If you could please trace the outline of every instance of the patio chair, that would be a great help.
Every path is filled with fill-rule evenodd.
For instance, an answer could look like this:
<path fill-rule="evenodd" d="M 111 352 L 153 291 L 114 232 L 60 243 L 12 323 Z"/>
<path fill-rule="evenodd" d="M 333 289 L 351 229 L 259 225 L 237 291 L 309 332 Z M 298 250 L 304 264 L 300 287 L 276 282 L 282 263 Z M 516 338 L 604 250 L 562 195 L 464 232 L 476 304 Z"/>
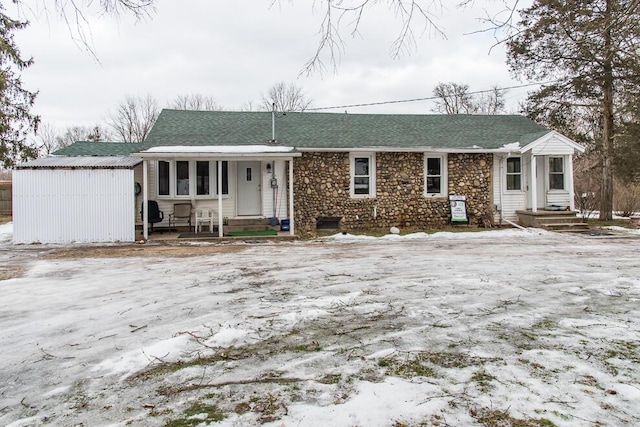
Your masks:
<path fill-rule="evenodd" d="M 173 205 L 173 212 L 169 216 L 169 227 L 172 231 L 176 231 L 177 222 L 188 225 L 188 230 L 191 231 L 191 211 L 192 207 L 191 203 L 178 203 Z"/>
<path fill-rule="evenodd" d="M 152 200 L 148 200 L 148 204 L 147 221 L 150 227 L 149 235 L 153 233 L 154 223 L 158 223 L 164 221 L 164 213 L 160 210 L 156 201 Z M 141 209 L 141 218 L 144 222 L 143 210 L 144 202 Z"/>
<path fill-rule="evenodd" d="M 208 224 L 210 233 L 213 233 L 213 212 L 211 209 L 202 208 L 196 209 L 195 220 L 195 232 L 197 233 L 200 231 L 203 224 Z"/>

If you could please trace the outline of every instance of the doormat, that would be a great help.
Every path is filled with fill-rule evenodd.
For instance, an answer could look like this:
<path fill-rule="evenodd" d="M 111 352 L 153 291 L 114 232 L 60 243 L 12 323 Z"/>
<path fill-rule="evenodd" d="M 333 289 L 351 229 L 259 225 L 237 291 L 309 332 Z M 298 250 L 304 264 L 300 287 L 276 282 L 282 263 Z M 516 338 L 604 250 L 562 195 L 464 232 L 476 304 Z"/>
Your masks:
<path fill-rule="evenodd" d="M 219 237 L 217 233 L 211 233 L 205 232 L 207 233 L 183 233 L 178 236 L 178 238 L 208 238 Z"/>
<path fill-rule="evenodd" d="M 235 237 L 256 236 L 274 236 L 278 234 L 276 230 L 269 229 L 267 230 L 258 230 L 240 231 L 236 231 L 225 233 L 225 236 Z"/>

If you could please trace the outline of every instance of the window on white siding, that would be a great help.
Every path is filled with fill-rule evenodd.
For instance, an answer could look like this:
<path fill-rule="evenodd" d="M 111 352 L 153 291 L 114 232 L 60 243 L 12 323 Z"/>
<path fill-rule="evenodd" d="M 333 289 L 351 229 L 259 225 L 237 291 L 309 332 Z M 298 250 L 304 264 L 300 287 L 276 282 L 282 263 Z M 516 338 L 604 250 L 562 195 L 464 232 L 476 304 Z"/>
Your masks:
<path fill-rule="evenodd" d="M 196 195 L 210 195 L 210 182 L 211 184 L 210 175 L 210 161 L 196 161 Z"/>
<path fill-rule="evenodd" d="M 549 188 L 552 190 L 564 190 L 564 161 L 563 157 L 549 157 Z"/>
<path fill-rule="evenodd" d="M 212 161 L 196 161 L 179 160 L 175 161 L 157 161 L 157 180 L 158 196 L 175 197 L 179 198 L 190 197 L 206 198 L 212 195 L 211 187 L 216 188 L 215 192 L 217 196 L 217 188 L 216 184 L 217 176 L 217 170 Z M 228 181 L 228 162 L 224 160 L 222 169 L 223 177 L 223 195 L 227 195 L 229 186 Z"/>
<path fill-rule="evenodd" d="M 522 163 L 520 157 L 510 157 L 506 159 L 506 189 L 509 191 L 522 191 Z"/>
<path fill-rule="evenodd" d="M 353 153 L 350 155 L 351 185 L 351 197 L 375 197 L 376 192 L 375 185 L 375 154 L 367 154 Z"/>
<path fill-rule="evenodd" d="M 189 169 L 189 161 L 176 161 L 176 196 L 188 196 L 190 193 L 189 177 L 190 173 Z"/>
<path fill-rule="evenodd" d="M 443 196 L 447 195 L 447 169 L 446 156 L 442 155 L 433 155 L 425 154 L 425 181 L 424 185 L 425 191 L 425 195 L 430 197 Z"/>
<path fill-rule="evenodd" d="M 158 161 L 158 182 L 157 187 L 159 196 L 170 196 L 170 162 L 166 161 Z"/>

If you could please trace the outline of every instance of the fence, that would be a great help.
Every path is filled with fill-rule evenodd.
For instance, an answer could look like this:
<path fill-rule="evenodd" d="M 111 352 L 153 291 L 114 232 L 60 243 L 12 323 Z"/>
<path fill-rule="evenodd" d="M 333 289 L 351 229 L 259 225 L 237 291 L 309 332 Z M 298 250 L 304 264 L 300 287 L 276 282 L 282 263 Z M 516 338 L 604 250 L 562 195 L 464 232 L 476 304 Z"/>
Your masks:
<path fill-rule="evenodd" d="M 0 215 L 12 215 L 12 182 L 0 182 Z"/>

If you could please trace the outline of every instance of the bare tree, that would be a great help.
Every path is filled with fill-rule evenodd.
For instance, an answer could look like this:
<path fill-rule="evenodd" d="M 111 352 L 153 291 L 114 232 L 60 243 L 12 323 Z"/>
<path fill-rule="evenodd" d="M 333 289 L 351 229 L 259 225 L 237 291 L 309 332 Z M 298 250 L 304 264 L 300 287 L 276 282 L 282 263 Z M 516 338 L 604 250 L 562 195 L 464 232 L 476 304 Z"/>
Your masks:
<path fill-rule="evenodd" d="M 388 7 L 392 17 L 383 25 L 392 25 L 395 21 L 398 25 L 396 36 L 390 46 L 390 56 L 395 59 L 414 50 L 417 43 L 417 37 L 428 36 L 446 38 L 445 30 L 439 25 L 438 20 L 445 9 L 451 6 L 462 8 L 481 8 L 479 4 L 488 2 L 480 0 L 461 0 L 455 1 L 431 0 L 317 0 L 311 3 L 322 18 L 318 32 L 318 43 L 314 54 L 305 65 L 300 74 L 310 75 L 326 69 L 325 62 L 329 62 L 335 71 L 341 55 L 345 50 L 346 43 L 343 35 L 348 34 L 352 37 L 359 36 L 361 23 L 366 19 L 367 12 L 378 7 Z M 503 0 L 500 2 L 492 2 L 494 12 L 488 12 L 486 8 L 482 7 L 482 15 L 478 16 L 479 21 L 483 22 L 486 28 L 479 31 L 492 31 L 498 43 L 498 34 L 510 31 L 513 27 L 512 22 L 515 18 L 517 8 L 521 0 Z M 281 4 L 283 0 L 271 0 L 271 5 Z M 495 3 L 503 5 L 495 9 Z"/>
<path fill-rule="evenodd" d="M 434 110 L 441 113 L 450 114 L 498 114 L 504 111 L 505 102 L 504 97 L 506 90 L 500 89 L 496 86 L 489 90 L 474 92 L 469 92 L 469 85 L 465 84 L 451 82 L 449 83 L 438 83 L 433 91 L 433 95 L 438 98 Z"/>
<path fill-rule="evenodd" d="M 436 102 L 435 111 L 447 114 L 470 114 L 474 112 L 473 98 L 469 93 L 469 86 L 465 84 L 452 83 L 438 83 L 433 91 L 433 95 L 438 98 Z"/>
<path fill-rule="evenodd" d="M 38 151 L 38 156 L 47 156 L 58 150 L 78 141 L 82 141 L 101 142 L 109 139 L 109 131 L 105 126 L 97 124 L 93 126 L 71 126 L 66 128 L 61 134 L 51 123 L 45 122 L 40 125 L 33 137 L 33 145 Z"/>
<path fill-rule="evenodd" d="M 201 94 L 189 94 L 187 95 L 181 95 L 176 97 L 170 105 L 170 108 L 181 110 L 217 111 L 220 111 L 224 109 L 218 104 L 214 97 L 210 96 L 205 96 Z"/>
<path fill-rule="evenodd" d="M 34 135 L 34 139 L 33 144 L 38 151 L 38 156 L 48 156 L 55 151 L 60 148 L 59 141 L 60 136 L 54 126 L 48 122 L 43 122 L 38 127 Z"/>
<path fill-rule="evenodd" d="M 479 114 L 483 114 L 494 115 L 502 113 L 505 111 L 505 101 L 504 97 L 507 92 L 507 89 L 501 89 L 494 85 L 490 90 L 486 91 L 477 92 L 475 97 L 476 111 Z"/>
<path fill-rule="evenodd" d="M 154 13 L 156 0 L 104 0 L 96 1 L 90 0 L 74 1 L 62 0 L 12 0 L 17 6 L 22 15 L 32 15 L 37 18 L 44 16 L 48 19 L 52 15 L 57 15 L 67 26 L 71 39 L 77 44 L 86 50 L 97 59 L 93 47 L 88 15 L 108 15 L 117 16 L 125 14 L 131 14 L 137 19 L 143 19 Z"/>
<path fill-rule="evenodd" d="M 291 111 L 303 111 L 311 107 L 313 100 L 308 98 L 300 87 L 292 83 L 288 85 L 283 82 L 279 82 L 271 87 L 266 94 L 262 94 L 262 102 L 261 109 L 271 111 L 275 104 L 276 111 L 284 112 Z"/>
<path fill-rule="evenodd" d="M 116 138 L 128 143 L 137 142 L 143 142 L 150 131 L 159 114 L 159 109 L 156 99 L 149 95 L 142 97 L 127 96 L 123 102 L 118 107 L 115 113 L 111 115 L 107 120 L 114 133 Z"/>

